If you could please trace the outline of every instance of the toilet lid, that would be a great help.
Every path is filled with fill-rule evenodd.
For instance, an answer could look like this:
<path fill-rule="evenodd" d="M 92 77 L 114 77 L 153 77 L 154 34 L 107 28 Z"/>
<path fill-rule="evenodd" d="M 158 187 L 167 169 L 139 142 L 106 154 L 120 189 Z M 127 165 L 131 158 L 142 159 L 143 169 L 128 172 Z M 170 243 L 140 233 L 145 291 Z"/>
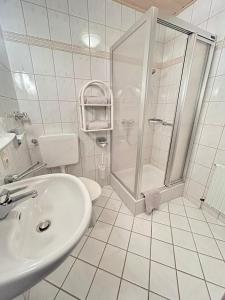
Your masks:
<path fill-rule="evenodd" d="M 82 182 L 83 182 L 87 189 L 90 195 L 91 200 L 93 201 L 98 198 L 101 194 L 101 188 L 99 184 L 95 181 L 88 178 L 83 177 L 79 177 Z"/>

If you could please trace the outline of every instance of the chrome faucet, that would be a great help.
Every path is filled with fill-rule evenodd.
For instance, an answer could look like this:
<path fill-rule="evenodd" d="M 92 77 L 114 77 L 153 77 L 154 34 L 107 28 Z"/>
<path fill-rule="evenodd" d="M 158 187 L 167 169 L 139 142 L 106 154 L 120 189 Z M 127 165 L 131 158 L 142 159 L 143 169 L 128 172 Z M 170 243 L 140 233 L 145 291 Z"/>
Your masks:
<path fill-rule="evenodd" d="M 7 184 L 17 181 L 21 180 L 22 179 L 30 174 L 34 172 L 36 172 L 40 170 L 46 166 L 48 164 L 44 163 L 40 163 L 38 160 L 36 163 L 32 165 L 28 168 L 26 169 L 22 172 L 18 174 L 11 175 L 7 175 L 4 179 L 4 183 Z"/>
<path fill-rule="evenodd" d="M 6 218 L 9 213 L 15 206 L 23 201 L 28 197 L 30 196 L 33 198 L 37 197 L 38 196 L 38 192 L 35 190 L 30 191 L 26 192 L 13 196 L 12 195 L 16 193 L 26 189 L 28 187 L 26 186 L 22 186 L 24 187 L 17 188 L 12 190 L 4 189 L 1 191 L 0 192 L 0 220 Z"/>

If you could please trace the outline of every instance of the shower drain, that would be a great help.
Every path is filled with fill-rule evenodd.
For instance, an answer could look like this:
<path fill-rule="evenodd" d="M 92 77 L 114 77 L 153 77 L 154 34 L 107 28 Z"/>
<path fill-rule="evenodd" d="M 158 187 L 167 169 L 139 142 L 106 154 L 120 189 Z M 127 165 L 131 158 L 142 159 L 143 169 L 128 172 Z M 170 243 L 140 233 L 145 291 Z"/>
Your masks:
<path fill-rule="evenodd" d="M 41 222 L 37 225 L 36 229 L 37 231 L 38 232 L 43 232 L 47 230 L 50 226 L 51 225 L 51 221 L 49 220 L 45 220 Z"/>

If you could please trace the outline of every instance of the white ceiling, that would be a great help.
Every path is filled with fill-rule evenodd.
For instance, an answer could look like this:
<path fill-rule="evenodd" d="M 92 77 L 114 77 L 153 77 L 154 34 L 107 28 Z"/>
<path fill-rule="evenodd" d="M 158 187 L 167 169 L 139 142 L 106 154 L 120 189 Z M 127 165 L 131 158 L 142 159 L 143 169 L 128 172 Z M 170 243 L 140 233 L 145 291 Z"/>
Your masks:
<path fill-rule="evenodd" d="M 141 11 L 145 11 L 151 7 L 151 6 L 155 6 L 163 10 L 169 14 L 176 14 L 180 13 L 183 9 L 191 4 L 197 0 L 121 0 L 113 0 L 117 2 L 123 3 L 123 4 Z"/>

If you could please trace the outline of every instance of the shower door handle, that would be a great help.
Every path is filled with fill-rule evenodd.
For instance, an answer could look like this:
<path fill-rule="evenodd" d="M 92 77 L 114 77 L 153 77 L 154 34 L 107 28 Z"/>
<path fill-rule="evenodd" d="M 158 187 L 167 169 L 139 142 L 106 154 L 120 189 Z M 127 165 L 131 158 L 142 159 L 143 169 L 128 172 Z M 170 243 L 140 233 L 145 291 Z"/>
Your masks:
<path fill-rule="evenodd" d="M 174 123 L 170 123 L 166 121 L 161 120 L 163 119 L 155 118 L 150 118 L 149 120 L 148 118 L 148 123 L 151 124 L 160 124 L 164 126 L 171 126 L 172 128 L 173 124 Z"/>
<path fill-rule="evenodd" d="M 163 120 L 158 118 L 151 118 L 149 119 L 148 120 L 149 125 L 150 124 L 154 124 L 158 123 L 162 124 Z"/>
<path fill-rule="evenodd" d="M 174 123 L 165 122 L 167 121 L 162 121 L 161 125 L 162 124 L 164 126 L 171 126 L 172 128 L 173 124 Z"/>

